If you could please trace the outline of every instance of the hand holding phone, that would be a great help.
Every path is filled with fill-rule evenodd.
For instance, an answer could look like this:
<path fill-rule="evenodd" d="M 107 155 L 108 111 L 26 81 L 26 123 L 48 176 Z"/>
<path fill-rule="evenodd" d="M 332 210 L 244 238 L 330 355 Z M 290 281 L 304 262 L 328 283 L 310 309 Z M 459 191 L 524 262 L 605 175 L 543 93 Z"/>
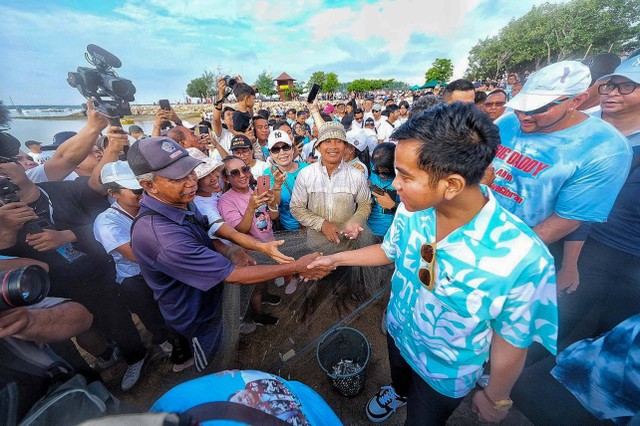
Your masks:
<path fill-rule="evenodd" d="M 270 189 L 270 177 L 265 175 L 266 176 L 259 176 L 257 179 L 257 191 L 258 195 L 262 195 Z"/>
<path fill-rule="evenodd" d="M 383 195 L 385 194 L 385 190 L 379 186 L 377 185 L 372 185 L 370 188 L 372 192 L 378 195 Z"/>
<path fill-rule="evenodd" d="M 316 83 L 314 83 L 308 95 L 307 99 L 307 103 L 313 103 L 319 91 L 321 86 Z"/>

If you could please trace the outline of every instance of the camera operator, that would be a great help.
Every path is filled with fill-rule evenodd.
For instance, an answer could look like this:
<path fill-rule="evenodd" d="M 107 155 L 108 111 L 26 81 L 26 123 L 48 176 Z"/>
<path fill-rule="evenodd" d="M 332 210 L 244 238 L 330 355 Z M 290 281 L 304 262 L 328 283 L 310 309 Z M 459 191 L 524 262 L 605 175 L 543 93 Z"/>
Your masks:
<path fill-rule="evenodd" d="M 78 133 L 60 145 L 56 150 L 54 155 L 48 161 L 43 164 L 28 170 L 26 174 L 29 179 L 36 183 L 45 182 L 61 181 L 73 172 L 86 160 L 94 155 L 93 151 L 95 147 L 95 143 L 102 131 L 108 124 L 108 120 L 101 114 L 95 110 L 93 102 L 90 99 L 87 103 L 87 123 Z M 85 175 L 88 173 L 80 173 Z"/>
<path fill-rule="evenodd" d="M 45 350 L 42 344 L 71 338 L 89 329 L 92 322 L 92 316 L 82 305 L 56 298 L 46 298 L 43 302 L 27 307 L 21 307 L 0 311 L 0 398 L 7 393 L 15 398 L 8 398 L 16 405 L 8 408 L 4 404 L 0 414 L 0 424 L 14 424 L 22 418 L 35 402 L 47 393 L 51 380 L 36 373 L 34 366 L 43 370 L 49 368 L 55 361 L 50 352 Z M 0 255 L 0 272 L 26 266 L 36 265 L 48 270 L 47 265 L 32 259 L 16 258 L 5 258 Z"/>
<path fill-rule="evenodd" d="M 106 197 L 89 188 L 89 177 L 80 177 L 73 181 L 34 183 L 28 179 L 22 166 L 12 159 L 0 157 L 0 177 L 7 177 L 20 188 L 15 195 L 19 201 L 0 206 L 0 254 L 36 259 L 49 265 L 51 285 L 50 295 L 67 298 L 81 303 L 94 315 L 96 328 L 101 330 L 117 344 L 123 357 L 129 366 L 123 380 L 123 388 L 129 389 L 138 380 L 146 354 L 143 344 L 127 309 L 118 303 L 115 297 L 115 270 L 113 262 L 93 236 L 93 223 L 97 215 L 109 207 Z M 106 342 L 103 337 L 96 342 L 87 340 L 79 341 L 80 345 L 93 355 L 103 360 L 115 360 L 114 351 L 106 346 Z M 24 224 L 34 219 L 43 232 L 26 231 Z"/>

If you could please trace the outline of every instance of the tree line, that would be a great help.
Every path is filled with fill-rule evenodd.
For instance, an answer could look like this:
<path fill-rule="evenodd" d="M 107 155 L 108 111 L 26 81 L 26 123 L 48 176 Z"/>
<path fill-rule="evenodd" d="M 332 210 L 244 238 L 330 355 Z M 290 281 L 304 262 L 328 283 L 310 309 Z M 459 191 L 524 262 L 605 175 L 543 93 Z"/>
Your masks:
<path fill-rule="evenodd" d="M 640 44 L 640 0 L 573 0 L 563 4 L 551 4 L 547 3 L 534 7 L 525 15 L 517 19 L 513 19 L 501 29 L 498 35 L 481 40 L 469 51 L 469 66 L 465 77 L 470 79 L 487 78 L 498 79 L 505 71 L 514 72 L 521 72 L 525 70 L 536 70 L 551 63 L 572 59 L 581 60 L 587 56 L 603 52 L 619 53 L 623 51 L 638 48 Z"/>

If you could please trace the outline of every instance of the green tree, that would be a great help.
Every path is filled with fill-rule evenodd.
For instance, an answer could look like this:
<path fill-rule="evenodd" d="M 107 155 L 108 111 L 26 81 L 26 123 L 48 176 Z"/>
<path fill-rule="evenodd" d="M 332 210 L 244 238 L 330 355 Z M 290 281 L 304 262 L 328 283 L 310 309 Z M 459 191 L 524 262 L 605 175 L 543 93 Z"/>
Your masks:
<path fill-rule="evenodd" d="M 640 44 L 640 2 L 636 0 L 573 0 L 563 4 L 551 4 L 547 3 L 533 7 L 526 15 L 511 21 L 494 37 L 481 40 L 470 50 L 467 77 L 485 78 L 498 76 L 505 71 L 521 71 L 525 69 L 534 70 L 553 62 L 570 59 L 582 60 L 587 54 L 591 55 L 607 51 L 616 52 L 637 48 Z"/>
<path fill-rule="evenodd" d="M 339 83 L 337 74 L 336 74 L 332 72 L 326 74 L 326 77 L 323 85 L 322 86 L 322 92 L 327 93 L 332 93 L 336 91 L 340 86 L 340 83 Z"/>
<path fill-rule="evenodd" d="M 265 70 L 263 70 L 258 76 L 254 84 L 255 89 L 260 93 L 264 95 L 268 96 L 278 93 L 275 89 L 275 83 L 272 75 Z"/>
<path fill-rule="evenodd" d="M 314 83 L 320 85 L 321 87 L 325 84 L 326 77 L 325 73 L 322 71 L 316 71 L 311 74 L 307 83 L 307 85 L 306 90 L 309 91 Z"/>
<path fill-rule="evenodd" d="M 453 73 L 453 64 L 451 60 L 447 58 L 437 58 L 433 63 L 431 68 L 425 72 L 425 83 L 426 83 L 432 80 L 448 81 L 452 77 Z"/>
<path fill-rule="evenodd" d="M 210 72 L 205 70 L 202 76 L 194 79 L 190 81 L 186 88 L 186 92 L 189 97 L 204 99 L 215 94 L 215 79 L 214 74 Z"/>

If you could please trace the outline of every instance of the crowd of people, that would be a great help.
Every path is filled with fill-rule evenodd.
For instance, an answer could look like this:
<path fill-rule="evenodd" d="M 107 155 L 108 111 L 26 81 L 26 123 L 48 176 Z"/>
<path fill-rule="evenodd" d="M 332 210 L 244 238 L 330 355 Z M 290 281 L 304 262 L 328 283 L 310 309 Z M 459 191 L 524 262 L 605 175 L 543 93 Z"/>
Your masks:
<path fill-rule="evenodd" d="M 473 393 L 472 407 L 482 421 L 499 422 L 514 404 L 537 424 L 589 424 L 610 418 L 623 423 L 640 411 L 637 355 L 638 343 L 620 331 L 638 329 L 640 298 L 640 159 L 640 55 L 624 60 L 606 53 L 582 61 L 559 61 L 528 75 L 509 74 L 504 84 L 455 80 L 433 92 L 350 95 L 344 101 L 310 102 L 299 108 L 256 106 L 256 91 L 238 76 L 232 90 L 222 77 L 210 112 L 196 125 L 183 121 L 172 108 L 158 109 L 152 129 L 114 127 L 88 102 L 87 123 L 80 131 L 55 134 L 52 145 L 17 140 L 7 132 L 0 132 L 0 271 L 37 266 L 49 272 L 49 298 L 37 305 L 0 310 L 0 368 L 4 381 L 17 384 L 16 418 L 20 420 L 51 383 L 51 378 L 14 367 L 24 357 L 46 369 L 60 359 L 36 344 L 47 342 L 73 371 L 100 380 L 96 372 L 122 360 L 128 365 L 120 385 L 124 392 L 133 389 L 149 356 L 131 316 L 134 312 L 179 373 L 189 368 L 223 370 L 227 359 L 258 326 L 273 327 L 280 321 L 265 306 L 281 304 L 281 286 L 286 297 L 340 269 L 351 278 L 342 295 L 370 291 L 358 269 L 394 265 L 390 297 L 384 320 L 392 383 L 385 383 L 364 408 L 371 422 L 382 422 L 407 405 L 407 424 L 444 424 L 466 395 Z M 255 387 L 223 393 L 230 401 L 277 413 L 290 424 L 314 424 L 296 402 L 295 393 L 283 379 L 253 371 L 246 376 L 277 387 L 267 393 Z M 305 233 L 306 251 L 296 258 L 283 254 L 287 232 Z M 256 264 L 251 250 L 271 257 L 276 264 Z M 97 361 L 90 367 L 69 338 Z M 607 370 L 607 376 L 592 380 L 592 368 Z M 224 102 L 231 89 L 238 103 Z M 276 403 L 261 393 L 278 395 Z M 158 406 L 174 406 L 163 398 Z M 594 361 L 588 369 L 581 358 Z"/>

